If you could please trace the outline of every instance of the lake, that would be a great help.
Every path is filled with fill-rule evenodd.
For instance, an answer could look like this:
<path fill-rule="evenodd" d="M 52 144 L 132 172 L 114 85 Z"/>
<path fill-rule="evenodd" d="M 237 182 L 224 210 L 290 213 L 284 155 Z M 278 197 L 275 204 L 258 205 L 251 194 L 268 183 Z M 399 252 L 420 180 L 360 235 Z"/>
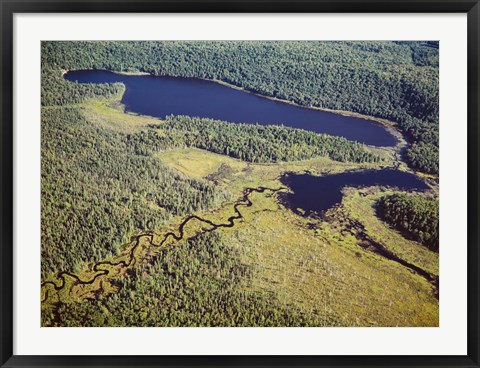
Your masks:
<path fill-rule="evenodd" d="M 410 173 L 391 169 L 384 169 L 382 170 L 369 170 L 322 176 L 316 176 L 308 174 L 302 174 L 286 173 L 281 178 L 281 182 L 290 188 L 293 193 L 282 193 L 280 196 L 282 203 L 297 213 L 301 213 L 298 209 L 303 210 L 307 216 L 325 211 L 342 201 L 342 196 L 341 189 L 347 186 L 356 187 L 376 186 L 374 185 L 396 187 L 403 190 L 408 190 L 423 191 L 429 189 L 428 185 L 416 176 Z"/>
<path fill-rule="evenodd" d="M 234 123 L 257 123 L 262 125 L 281 124 L 291 127 L 338 136 L 370 145 L 377 146 L 394 146 L 397 142 L 395 137 L 380 124 L 373 121 L 307 108 L 269 99 L 222 85 L 215 82 L 192 78 L 148 76 L 138 76 L 122 75 L 107 71 L 99 70 L 80 70 L 67 72 L 64 77 L 68 81 L 83 83 L 107 83 L 122 82 L 127 87 L 121 102 L 126 106 L 126 111 L 161 118 L 171 114 L 203 117 L 227 121 Z"/>

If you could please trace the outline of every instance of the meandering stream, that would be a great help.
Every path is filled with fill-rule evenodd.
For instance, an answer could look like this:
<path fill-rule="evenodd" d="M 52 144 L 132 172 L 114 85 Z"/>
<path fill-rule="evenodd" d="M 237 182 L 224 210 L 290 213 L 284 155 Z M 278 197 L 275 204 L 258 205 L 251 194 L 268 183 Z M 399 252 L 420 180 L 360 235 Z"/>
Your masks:
<path fill-rule="evenodd" d="M 67 276 L 75 280 L 74 285 L 91 285 L 99 278 L 110 274 L 110 269 L 101 268 L 102 266 L 127 268 L 135 265 L 136 260 L 135 253 L 143 239 L 147 239 L 152 247 L 162 248 L 169 239 L 171 238 L 177 241 L 183 240 L 185 235 L 184 229 L 186 225 L 193 221 L 198 221 L 212 227 L 208 229 L 202 229 L 202 233 L 210 232 L 220 228 L 230 228 L 235 225 L 235 221 L 244 218 L 238 207 L 251 207 L 253 203 L 251 202 L 250 195 L 255 192 L 260 193 L 267 191 L 274 193 L 286 188 L 280 188 L 274 189 L 260 186 L 256 188 L 246 188 L 243 193 L 243 196 L 233 205 L 234 215 L 230 216 L 224 223 L 215 223 L 207 219 L 194 215 L 190 215 L 183 219 L 178 228 L 178 235 L 174 232 L 167 232 L 159 243 L 154 242 L 155 233 L 149 232 L 134 236 L 132 240 L 133 244 L 127 255 L 127 260 L 120 260 L 116 262 L 108 261 L 101 261 L 94 264 L 93 269 L 95 273 L 91 278 L 86 279 L 82 279 L 77 275 L 71 272 L 63 271 L 56 275 L 56 279 L 60 281 L 58 284 L 53 281 L 46 281 L 41 284 L 41 287 L 44 292 L 43 303 L 49 298 L 48 287 L 51 286 L 54 290 L 59 291 L 63 289 L 66 285 L 66 281 L 65 277 Z"/>
<path fill-rule="evenodd" d="M 258 123 L 263 125 L 283 123 L 288 126 L 339 136 L 376 146 L 394 146 L 397 140 L 381 125 L 372 121 L 297 106 L 261 97 L 208 81 L 190 78 L 181 78 L 146 76 L 127 76 L 105 71 L 70 71 L 64 76 L 68 80 L 83 83 L 103 83 L 122 82 L 127 86 L 122 101 L 128 111 L 162 118 L 171 114 L 207 117 L 232 122 Z M 152 247 L 162 248 L 171 239 L 178 241 L 185 239 L 184 227 L 194 220 L 209 226 L 201 231 L 208 232 L 221 228 L 230 228 L 243 216 L 239 208 L 252 206 L 250 195 L 255 192 L 260 193 L 267 191 L 274 193 L 284 191 L 279 198 L 282 203 L 298 214 L 309 215 L 322 212 L 341 202 L 342 190 L 345 186 L 371 186 L 376 185 L 398 187 L 404 190 L 425 190 L 430 187 L 414 174 L 391 169 L 350 172 L 332 175 L 318 176 L 307 174 L 286 173 L 280 180 L 289 189 L 260 187 L 254 188 L 245 188 L 242 196 L 233 206 L 234 214 L 224 222 L 216 223 L 196 215 L 189 215 L 179 224 L 177 232 L 166 232 L 159 243 L 153 242 L 158 235 L 153 232 L 148 232 L 132 237 L 131 249 L 117 261 L 101 261 L 93 265 L 93 275 L 85 280 L 72 272 L 64 271 L 57 274 L 54 281 L 46 281 L 42 283 L 42 303 L 49 299 L 49 290 L 61 291 L 67 284 L 66 277 L 73 279 L 73 285 L 91 285 L 98 279 L 110 274 L 110 267 L 130 268 L 137 262 L 136 253 L 142 240 L 147 240 Z M 392 256 L 388 251 L 380 247 L 379 252 L 431 280 L 432 276 L 418 268 Z"/>
<path fill-rule="evenodd" d="M 49 286 L 58 292 L 66 286 L 66 277 L 72 278 L 75 285 L 91 285 L 99 278 L 110 274 L 110 270 L 101 266 L 128 268 L 134 266 L 136 261 L 135 254 L 142 240 L 146 238 L 152 247 L 163 248 L 168 240 L 182 241 L 185 237 L 184 227 L 192 221 L 198 221 L 211 227 L 202 229 L 203 233 L 210 232 L 220 228 L 230 228 L 235 225 L 235 221 L 244 218 L 239 207 L 252 207 L 250 196 L 253 192 L 261 193 L 268 191 L 274 193 L 281 192 L 280 197 L 281 202 L 298 214 L 305 214 L 309 215 L 327 210 L 342 200 L 341 189 L 346 186 L 371 186 L 375 185 L 392 186 L 407 190 L 425 190 L 429 187 L 413 174 L 394 170 L 368 170 L 370 171 L 352 172 L 323 176 L 315 176 L 308 174 L 300 174 L 288 173 L 282 176 L 281 180 L 291 191 L 286 191 L 287 187 L 269 188 L 261 186 L 256 188 L 245 188 L 243 195 L 233 206 L 234 214 L 227 218 L 226 222 L 216 223 L 196 215 L 190 215 L 184 218 L 178 227 L 178 233 L 173 231 L 165 233 L 160 243 L 155 243 L 154 239 L 157 235 L 153 232 L 148 232 L 132 237 L 133 244 L 126 255 L 126 260 L 112 261 L 102 261 L 95 263 L 93 267 L 94 275 L 84 280 L 72 272 L 64 271 L 57 274 L 55 279 L 60 282 L 48 281 L 43 282 L 41 286 L 44 291 L 42 303 L 49 298 Z M 426 272 L 392 255 L 383 248 L 378 248 L 379 253 L 411 269 L 431 281 L 434 277 Z"/>

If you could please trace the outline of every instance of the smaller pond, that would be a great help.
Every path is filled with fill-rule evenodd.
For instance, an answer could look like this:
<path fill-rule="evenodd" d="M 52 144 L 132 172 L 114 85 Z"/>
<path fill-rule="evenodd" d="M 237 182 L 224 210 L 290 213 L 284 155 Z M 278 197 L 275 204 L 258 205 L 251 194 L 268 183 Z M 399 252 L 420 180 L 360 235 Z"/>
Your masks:
<path fill-rule="evenodd" d="M 342 189 L 347 186 L 356 187 L 364 187 L 377 185 L 382 186 L 398 187 L 399 189 L 421 191 L 429 189 L 428 185 L 423 181 L 413 174 L 391 169 L 385 169 L 383 170 L 369 170 L 358 172 L 352 172 L 323 176 L 316 176 L 308 174 L 300 174 L 288 173 L 283 175 L 281 179 L 282 183 L 290 188 L 293 193 L 283 193 L 279 195 L 282 202 L 296 213 L 300 213 L 299 209 L 303 210 L 307 215 L 324 212 L 342 201 Z"/>

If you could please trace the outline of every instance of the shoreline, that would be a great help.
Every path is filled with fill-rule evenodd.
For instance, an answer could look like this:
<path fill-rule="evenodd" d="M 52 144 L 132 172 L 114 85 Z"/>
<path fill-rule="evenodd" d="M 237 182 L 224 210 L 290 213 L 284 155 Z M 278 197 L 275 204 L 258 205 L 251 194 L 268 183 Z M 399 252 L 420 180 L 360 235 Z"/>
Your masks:
<path fill-rule="evenodd" d="M 327 112 L 340 115 L 354 117 L 375 122 L 385 126 L 396 126 L 397 123 L 390 121 L 386 119 L 379 118 L 354 112 L 342 110 L 337 110 L 315 106 L 307 106 L 301 105 L 292 101 L 270 96 L 263 95 L 229 83 L 221 80 L 214 79 L 196 78 L 206 81 L 217 83 L 224 86 L 264 98 L 278 102 L 286 103 L 297 107 Z"/>
<path fill-rule="evenodd" d="M 376 148 L 391 148 L 400 153 L 402 149 L 408 145 L 408 141 L 405 136 L 397 127 L 397 123 L 389 120 L 371 116 L 355 112 L 325 108 L 314 106 L 304 106 L 289 100 L 281 99 L 274 97 L 260 94 L 221 80 L 195 77 L 180 77 L 181 78 L 193 78 L 205 81 L 219 84 L 223 86 L 237 90 L 274 101 L 288 104 L 297 107 L 309 109 L 331 113 L 349 117 L 353 117 L 373 122 L 384 127 L 397 140 L 397 144 L 391 147 L 381 147 L 366 145 Z M 131 76 L 144 76 L 167 77 L 180 78 L 177 76 L 165 76 L 144 72 L 137 71 L 135 72 L 126 72 L 103 69 L 82 69 L 95 71 L 96 70 L 109 72 L 120 75 Z M 61 69 L 62 77 L 71 70 Z"/>
<path fill-rule="evenodd" d="M 105 70 L 104 71 L 114 72 L 113 73 L 121 75 L 132 76 L 144 76 L 153 75 L 149 73 L 136 71 L 132 72 L 121 72 Z"/>
<path fill-rule="evenodd" d="M 349 111 L 341 110 L 337 110 L 315 106 L 304 106 L 289 100 L 263 95 L 229 83 L 221 80 L 214 79 L 198 78 L 194 77 L 194 78 L 215 83 L 237 90 L 251 94 L 259 97 L 264 98 L 278 102 L 289 104 L 297 107 L 321 111 L 344 116 L 359 118 L 365 120 L 374 122 L 385 127 L 387 131 L 391 133 L 398 141 L 397 145 L 392 147 L 396 147 L 400 144 L 402 140 L 407 141 L 402 132 L 397 127 L 397 123 L 393 122 L 389 120 Z"/>
<path fill-rule="evenodd" d="M 81 71 L 79 70 L 88 71 L 104 71 L 109 72 L 120 75 L 133 76 L 147 76 L 149 75 L 156 76 L 156 75 L 144 72 L 136 71 L 129 72 L 117 71 L 110 70 L 104 69 L 94 69 L 88 68 L 86 69 L 77 69 L 73 70 L 65 69 L 61 69 L 60 68 L 62 77 L 66 74 L 71 71 Z"/>

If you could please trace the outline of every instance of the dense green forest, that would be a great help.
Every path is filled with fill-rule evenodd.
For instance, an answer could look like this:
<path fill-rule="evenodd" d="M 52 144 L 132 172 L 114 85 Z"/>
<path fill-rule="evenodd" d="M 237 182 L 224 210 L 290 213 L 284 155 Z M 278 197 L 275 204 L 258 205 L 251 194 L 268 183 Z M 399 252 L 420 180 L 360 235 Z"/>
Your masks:
<path fill-rule="evenodd" d="M 185 177 L 162 163 L 148 144 L 138 141 L 133 146 L 126 134 L 89 123 L 78 109 L 64 108 L 59 109 L 43 108 L 42 113 L 42 176 L 41 180 L 42 194 L 42 276 L 63 270 L 74 270 L 77 265 L 83 262 L 103 259 L 107 256 L 118 253 L 120 245 L 129 241 L 132 232 L 159 228 L 176 215 L 186 215 L 195 211 L 218 207 L 229 195 L 212 184 Z"/>
<path fill-rule="evenodd" d="M 432 250 L 439 252 L 439 209 L 438 198 L 429 198 L 422 195 L 406 194 L 399 193 L 382 197 L 378 202 L 377 207 L 378 213 L 382 219 L 402 232 L 408 237 L 423 244 Z"/>
<path fill-rule="evenodd" d="M 324 156 L 340 161 L 359 162 L 378 161 L 378 156 L 369 152 L 361 145 L 347 140 L 285 127 L 274 126 L 268 127 L 245 124 L 239 125 L 206 119 L 183 117 L 169 117 L 165 123 L 134 133 L 122 133 L 88 123 L 78 109 L 70 108 L 53 109 L 47 108 L 42 111 L 42 275 L 62 270 L 73 270 L 82 262 L 102 259 L 106 256 L 118 254 L 120 244 L 127 243 L 131 232 L 159 228 L 174 216 L 217 207 L 229 196 L 207 182 L 186 178 L 164 165 L 156 155 L 158 151 L 178 147 L 196 147 L 254 162 L 271 162 L 295 160 Z"/>
<path fill-rule="evenodd" d="M 339 324 L 333 314 L 327 318 L 317 316 L 315 312 L 306 314 L 292 306 L 281 303 L 275 296 L 247 291 L 249 280 L 254 276 L 255 270 L 250 266 L 243 264 L 239 255 L 239 251 L 225 246 L 219 232 L 201 234 L 170 249 L 164 250 L 150 262 L 144 266 L 136 269 L 129 277 L 118 281 L 119 292 L 97 300 L 80 303 L 62 303 L 57 311 L 62 315 L 61 326 L 169 326 L 222 326 L 227 327 L 250 326 L 318 326 Z M 42 313 L 43 325 L 55 325 L 55 314 Z"/>
<path fill-rule="evenodd" d="M 221 80 L 263 95 L 285 99 L 303 105 L 350 111 L 393 120 L 410 139 L 405 157 L 413 168 L 438 174 L 438 42 L 49 42 L 42 42 L 41 139 L 41 277 L 49 283 L 42 288 L 42 326 L 285 326 L 408 325 L 435 325 L 436 299 L 430 295 L 431 285 L 416 274 L 363 248 L 367 240 L 337 229 L 343 217 L 330 227 L 329 220 L 300 217 L 283 207 L 274 196 L 260 195 L 240 208 L 245 216 L 236 220 L 234 228 L 214 231 L 200 224 L 191 225 L 191 238 L 174 242 L 172 247 L 150 249 L 138 256 L 136 265 L 92 284 L 90 290 L 71 276 L 60 294 L 52 287 L 61 283 L 60 271 L 69 271 L 84 279 L 100 272 L 92 266 L 85 274 L 86 264 L 103 261 L 121 253 L 121 246 L 131 242 L 132 235 L 152 230 L 179 232 L 179 218 L 195 213 L 223 223 L 232 213 L 231 204 L 246 186 L 281 187 L 278 177 L 286 171 L 325 173 L 389 164 L 390 150 L 374 149 L 346 139 L 278 125 L 239 124 L 188 116 L 169 116 L 162 120 L 122 113 L 117 100 L 125 90 L 124 84 L 77 84 L 64 80 L 62 72 L 74 69 L 102 69 Z M 376 207 L 382 223 L 374 214 L 372 199 L 369 214 L 387 231 L 404 240 L 394 228 L 438 253 L 438 200 L 421 195 L 403 194 L 383 196 Z M 238 160 L 255 163 L 298 161 L 277 165 L 247 164 Z M 118 287 L 116 293 L 101 292 L 106 284 Z M 381 288 L 386 285 L 396 293 L 385 294 Z M 179 150 L 190 146 L 205 150 Z M 437 256 L 414 242 L 415 247 Z M 331 158 L 304 161 L 318 156 Z"/>
<path fill-rule="evenodd" d="M 41 95 L 42 106 L 63 106 L 73 104 L 78 104 L 84 101 L 88 98 L 102 97 L 109 98 L 116 96 L 125 91 L 125 87 L 122 83 L 104 84 L 83 84 L 67 83 L 63 78 L 61 70 L 42 64 L 42 72 Z"/>
<path fill-rule="evenodd" d="M 415 143 L 407 150 L 406 155 L 407 160 L 413 167 L 417 168 L 421 168 L 425 173 L 439 174 L 439 153 L 438 146 L 433 146 L 430 144 L 422 142 L 418 142 L 420 143 Z"/>
<path fill-rule="evenodd" d="M 306 106 L 313 106 L 350 111 L 395 121 L 414 146 L 412 152 L 407 152 L 406 158 L 412 167 L 430 173 L 438 173 L 438 42 L 247 42 L 243 41 L 211 42 L 186 41 L 174 42 L 42 42 L 42 71 L 44 88 L 49 91 L 42 94 L 42 103 L 46 105 L 78 101 L 79 96 L 74 93 L 70 98 L 71 85 L 59 82 L 58 69 L 105 69 L 115 71 L 139 71 L 159 75 L 194 77 L 221 80 L 260 94 L 288 100 Z M 100 87 L 84 86 L 82 92 L 83 97 L 101 92 Z"/>
<path fill-rule="evenodd" d="M 344 162 L 379 162 L 379 156 L 366 150 L 363 145 L 346 139 L 283 126 L 271 125 L 236 124 L 204 118 L 194 118 L 186 116 L 170 116 L 165 119 L 165 123 L 157 125 L 149 125 L 150 128 L 158 128 L 162 129 L 161 135 L 154 131 L 144 132 L 137 136 L 141 141 L 159 145 L 159 147 L 195 147 L 226 155 L 250 162 L 262 163 L 303 160 L 319 156 L 328 157 L 334 160 Z"/>

